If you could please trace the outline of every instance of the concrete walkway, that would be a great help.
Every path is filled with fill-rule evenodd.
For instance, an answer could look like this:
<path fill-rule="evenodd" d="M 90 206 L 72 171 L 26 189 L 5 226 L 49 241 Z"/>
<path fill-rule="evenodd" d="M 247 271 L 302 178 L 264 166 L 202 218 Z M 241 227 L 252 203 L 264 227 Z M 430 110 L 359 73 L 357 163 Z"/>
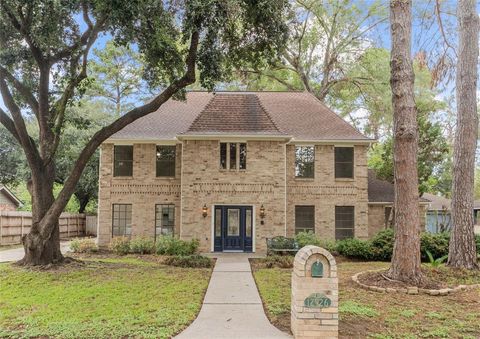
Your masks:
<path fill-rule="evenodd" d="M 3 251 L 0 251 L 0 263 L 3 262 L 8 262 L 17 261 L 22 259 L 24 255 L 24 248 L 22 247 L 18 247 L 20 248 L 16 248 Z M 70 250 L 70 241 L 65 241 L 60 243 L 61 250 L 63 254 Z"/>
<path fill-rule="evenodd" d="M 237 338 L 291 338 L 290 336 L 271 325 L 264 312 L 262 304 L 251 270 L 247 254 L 221 254 L 217 260 L 203 303 L 201 310 L 196 320 L 186 329 L 175 338 L 181 339 L 222 338 L 232 339 Z"/>

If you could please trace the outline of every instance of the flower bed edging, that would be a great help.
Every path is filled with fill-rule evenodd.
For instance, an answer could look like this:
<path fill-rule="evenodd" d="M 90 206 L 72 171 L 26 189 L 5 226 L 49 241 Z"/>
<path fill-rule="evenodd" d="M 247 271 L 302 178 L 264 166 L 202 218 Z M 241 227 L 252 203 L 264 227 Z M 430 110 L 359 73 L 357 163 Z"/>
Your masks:
<path fill-rule="evenodd" d="M 373 270 L 363 271 L 356 274 L 352 276 L 352 280 L 358 285 L 363 288 L 367 290 L 383 293 L 403 293 L 412 295 L 416 295 L 420 293 L 429 295 L 434 296 L 443 296 L 465 290 L 471 289 L 480 288 L 480 284 L 463 285 L 459 285 L 455 287 L 451 288 L 435 289 L 427 289 L 419 288 L 414 286 L 405 288 L 385 288 L 371 285 L 367 285 L 360 282 L 358 277 L 363 274 L 367 273 L 384 271 L 384 269 L 380 269 L 378 270 Z"/>

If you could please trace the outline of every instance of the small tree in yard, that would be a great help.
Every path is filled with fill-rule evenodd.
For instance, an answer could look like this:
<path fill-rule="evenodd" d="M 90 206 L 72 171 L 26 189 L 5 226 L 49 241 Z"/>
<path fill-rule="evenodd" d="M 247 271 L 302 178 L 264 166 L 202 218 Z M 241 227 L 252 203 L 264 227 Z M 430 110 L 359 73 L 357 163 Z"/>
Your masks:
<path fill-rule="evenodd" d="M 217 80 L 225 80 L 231 69 L 244 62 L 258 68 L 260 62 L 273 60 L 284 45 L 287 37 L 284 17 L 288 4 L 288 0 L 212 0 L 208 1 L 198 0 L 179 1 L 137 0 L 122 1 L 110 0 L 0 0 L 0 92 L 7 110 L 0 109 L 0 121 L 22 147 L 31 172 L 29 191 L 32 197 L 32 225 L 30 233 L 23 238 L 25 256 L 19 263 L 26 265 L 41 265 L 62 261 L 63 257 L 60 251 L 58 218 L 70 198 L 81 175 L 90 158 L 103 141 L 132 122 L 156 110 L 169 99 L 175 96 L 181 96 L 185 87 L 195 82 L 197 68 L 203 86 L 211 90 Z M 57 198 L 53 194 L 56 155 L 63 133 L 68 105 L 73 105 L 88 85 L 89 53 L 99 34 L 110 33 L 120 45 L 136 44 L 146 61 L 144 76 L 152 87 L 160 87 L 164 90 L 147 103 L 132 109 L 94 134 L 81 151 Z M 39 131 L 38 142 L 27 132 L 25 119 L 36 119 Z"/>
<path fill-rule="evenodd" d="M 418 180 L 417 165 L 418 135 L 416 109 L 414 99 L 414 75 L 411 54 L 411 1 L 403 0 L 392 0 L 390 4 L 390 17 L 392 42 L 391 61 L 391 81 L 394 122 L 394 173 L 395 195 L 394 201 L 395 219 L 395 240 L 391 266 L 388 273 L 389 277 L 396 280 L 417 284 L 422 280 L 420 250 L 420 232 Z"/>
<path fill-rule="evenodd" d="M 453 157 L 452 209 L 452 230 L 449 251 L 448 266 L 471 269 L 478 268 L 474 231 L 474 219 L 473 212 L 475 165 L 475 156 L 478 134 L 477 100 L 476 95 L 477 88 L 479 41 L 479 19 L 476 10 L 476 0 L 459 0 L 457 14 L 459 25 L 459 49 L 456 76 L 457 130 L 456 128 Z"/>

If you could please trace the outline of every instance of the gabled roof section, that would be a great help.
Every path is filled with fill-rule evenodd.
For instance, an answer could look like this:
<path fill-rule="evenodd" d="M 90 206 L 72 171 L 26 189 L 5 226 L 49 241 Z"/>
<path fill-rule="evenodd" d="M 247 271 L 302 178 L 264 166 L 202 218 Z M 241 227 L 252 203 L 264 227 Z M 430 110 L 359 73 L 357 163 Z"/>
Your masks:
<path fill-rule="evenodd" d="M 196 135 L 207 134 L 223 134 L 274 135 L 285 135 L 277 127 L 268 114 L 262 106 L 257 95 L 252 93 L 246 94 L 235 92 L 237 93 L 221 93 L 215 94 L 208 104 L 193 122 L 185 134 L 187 135 L 192 134 Z"/>
<path fill-rule="evenodd" d="M 3 194 L 9 198 L 16 206 L 17 207 L 21 207 L 19 206 L 23 205 L 22 201 L 15 196 L 6 186 L 0 184 L 0 194 Z"/>
<path fill-rule="evenodd" d="M 186 94 L 186 101 L 176 101 L 171 99 L 161 106 L 157 111 L 137 120 L 109 138 L 109 141 L 135 141 L 176 140 L 176 137 L 188 137 L 217 135 L 228 136 L 251 136 L 292 138 L 292 142 L 330 142 L 367 143 L 374 141 L 363 135 L 326 106 L 309 92 L 221 92 L 211 93 L 200 91 L 191 91 Z"/>

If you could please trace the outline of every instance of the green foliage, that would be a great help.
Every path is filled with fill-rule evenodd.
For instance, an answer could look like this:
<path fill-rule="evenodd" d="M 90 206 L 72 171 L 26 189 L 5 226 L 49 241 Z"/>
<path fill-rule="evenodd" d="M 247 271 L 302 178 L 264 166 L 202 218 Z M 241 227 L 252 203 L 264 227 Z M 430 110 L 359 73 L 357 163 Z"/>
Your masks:
<path fill-rule="evenodd" d="M 130 251 L 131 253 L 142 254 L 151 254 L 155 252 L 155 243 L 153 239 L 148 237 L 136 237 L 130 240 Z"/>
<path fill-rule="evenodd" d="M 297 243 L 299 248 L 301 248 L 308 245 L 320 246 L 320 241 L 318 237 L 312 232 L 300 232 L 295 235 L 295 240 Z"/>
<path fill-rule="evenodd" d="M 199 255 L 176 255 L 170 256 L 165 258 L 163 262 L 168 265 L 173 266 L 188 268 L 209 268 L 213 266 L 213 262 L 212 259 Z"/>
<path fill-rule="evenodd" d="M 261 258 L 261 263 L 267 268 L 275 268 L 273 267 L 282 268 L 292 268 L 293 266 L 294 257 L 292 256 L 270 255 L 269 254 L 266 258 L 262 259 Z"/>
<path fill-rule="evenodd" d="M 338 253 L 344 256 L 351 258 L 356 258 L 366 260 L 370 260 L 372 256 L 372 251 L 370 242 L 362 240 L 355 238 L 349 238 L 338 241 L 336 244 L 336 249 Z"/>
<path fill-rule="evenodd" d="M 354 315 L 364 317 L 375 317 L 379 315 L 379 314 L 375 309 L 373 306 L 366 305 L 362 303 L 361 305 L 360 303 L 350 300 L 346 300 L 346 301 L 339 304 L 339 311 L 341 314 L 350 315 Z"/>
<path fill-rule="evenodd" d="M 182 240 L 172 236 L 163 236 L 156 240 L 156 254 L 163 255 L 168 255 L 187 256 L 195 254 L 198 251 L 199 243 L 198 239 L 193 239 L 189 241 Z"/>
<path fill-rule="evenodd" d="M 448 255 L 445 255 L 439 258 L 435 259 L 430 251 L 426 250 L 427 258 L 428 256 L 429 263 L 432 268 L 438 268 L 448 257 Z"/>
<path fill-rule="evenodd" d="M 130 251 L 130 239 L 127 237 L 114 237 L 111 241 L 109 245 L 110 250 L 116 254 L 123 255 L 128 254 Z"/>
<path fill-rule="evenodd" d="M 377 233 L 371 240 L 371 244 L 372 258 L 376 258 L 376 260 L 383 261 L 390 261 L 393 253 L 394 239 L 394 234 L 393 229 L 389 228 Z"/>
<path fill-rule="evenodd" d="M 427 260 L 428 256 L 427 251 L 435 258 L 439 258 L 448 255 L 450 234 L 448 233 L 434 233 L 422 232 L 420 242 L 421 240 L 421 256 L 423 260 Z"/>
<path fill-rule="evenodd" d="M 73 252 L 78 253 L 82 253 L 97 252 L 98 248 L 96 244 L 94 239 L 89 238 L 85 238 L 81 239 L 77 238 L 72 240 L 70 244 L 70 248 Z"/>
<path fill-rule="evenodd" d="M 475 237 L 476 246 L 477 250 L 477 253 L 480 257 L 480 234 L 477 234 Z"/>

